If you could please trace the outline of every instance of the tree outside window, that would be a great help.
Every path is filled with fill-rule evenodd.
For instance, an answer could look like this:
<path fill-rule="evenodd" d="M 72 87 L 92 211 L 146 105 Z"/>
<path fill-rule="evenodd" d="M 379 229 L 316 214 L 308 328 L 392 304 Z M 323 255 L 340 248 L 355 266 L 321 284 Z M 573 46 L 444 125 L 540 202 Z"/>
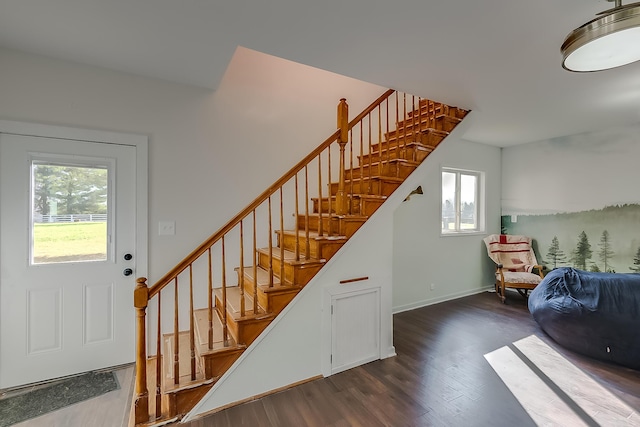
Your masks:
<path fill-rule="evenodd" d="M 480 205 L 481 172 L 466 171 L 446 168 L 442 170 L 442 197 L 441 220 L 442 218 L 441 230 L 443 234 L 475 232 L 482 231 L 479 205 Z"/>

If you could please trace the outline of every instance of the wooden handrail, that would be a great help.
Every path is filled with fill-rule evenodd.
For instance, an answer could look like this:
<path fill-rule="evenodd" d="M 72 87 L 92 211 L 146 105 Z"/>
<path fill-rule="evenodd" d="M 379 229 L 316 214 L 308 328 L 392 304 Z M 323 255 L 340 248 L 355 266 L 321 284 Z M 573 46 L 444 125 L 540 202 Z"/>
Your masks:
<path fill-rule="evenodd" d="M 186 269 L 189 265 L 193 263 L 224 235 L 231 231 L 241 220 L 247 216 L 293 177 L 303 168 L 320 154 L 332 143 L 337 140 L 342 130 L 338 129 L 316 148 L 262 193 L 252 202 L 216 232 L 207 239 L 153 285 L 149 288 L 148 297 L 150 298 L 154 296 L 172 280 Z M 386 99 L 396 91 L 392 89 L 386 91 L 357 116 L 349 122 L 348 127 L 350 129 L 372 111 Z"/>

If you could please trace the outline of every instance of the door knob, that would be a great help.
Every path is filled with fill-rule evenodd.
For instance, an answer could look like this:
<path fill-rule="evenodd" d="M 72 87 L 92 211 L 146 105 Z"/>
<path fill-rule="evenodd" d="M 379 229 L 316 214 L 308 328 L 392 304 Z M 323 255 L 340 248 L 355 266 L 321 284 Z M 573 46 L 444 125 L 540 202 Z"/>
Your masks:
<path fill-rule="evenodd" d="M 128 261 L 132 259 L 133 258 L 132 254 L 128 253 L 126 254 L 125 254 L 123 258 Z"/>
<path fill-rule="evenodd" d="M 133 274 L 133 270 L 130 268 L 125 268 L 123 272 L 124 276 L 129 276 Z"/>

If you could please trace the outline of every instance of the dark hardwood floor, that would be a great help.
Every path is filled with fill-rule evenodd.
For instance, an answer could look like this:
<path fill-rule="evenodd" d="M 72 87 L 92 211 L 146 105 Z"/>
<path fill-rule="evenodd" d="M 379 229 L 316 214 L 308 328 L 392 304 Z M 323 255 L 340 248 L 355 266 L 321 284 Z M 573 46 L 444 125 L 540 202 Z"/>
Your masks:
<path fill-rule="evenodd" d="M 506 305 L 501 304 L 493 293 L 483 293 L 394 315 L 394 341 L 397 357 L 377 361 L 322 379 L 317 380 L 247 403 L 239 405 L 186 424 L 190 427 L 293 426 L 536 426 L 484 358 L 485 354 L 525 337 L 534 334 L 633 408 L 640 409 L 640 372 L 593 360 L 565 350 L 544 334 L 527 310 L 526 301 L 516 293 L 510 294 Z"/>

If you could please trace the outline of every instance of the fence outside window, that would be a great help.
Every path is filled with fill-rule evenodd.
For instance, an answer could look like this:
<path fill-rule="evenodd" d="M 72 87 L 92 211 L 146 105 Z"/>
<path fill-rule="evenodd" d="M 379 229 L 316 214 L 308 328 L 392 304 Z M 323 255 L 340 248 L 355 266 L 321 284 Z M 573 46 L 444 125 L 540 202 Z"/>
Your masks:
<path fill-rule="evenodd" d="M 80 222 L 107 222 L 107 213 L 101 214 L 77 214 L 55 215 L 48 215 L 34 214 L 34 223 L 57 223 Z"/>

